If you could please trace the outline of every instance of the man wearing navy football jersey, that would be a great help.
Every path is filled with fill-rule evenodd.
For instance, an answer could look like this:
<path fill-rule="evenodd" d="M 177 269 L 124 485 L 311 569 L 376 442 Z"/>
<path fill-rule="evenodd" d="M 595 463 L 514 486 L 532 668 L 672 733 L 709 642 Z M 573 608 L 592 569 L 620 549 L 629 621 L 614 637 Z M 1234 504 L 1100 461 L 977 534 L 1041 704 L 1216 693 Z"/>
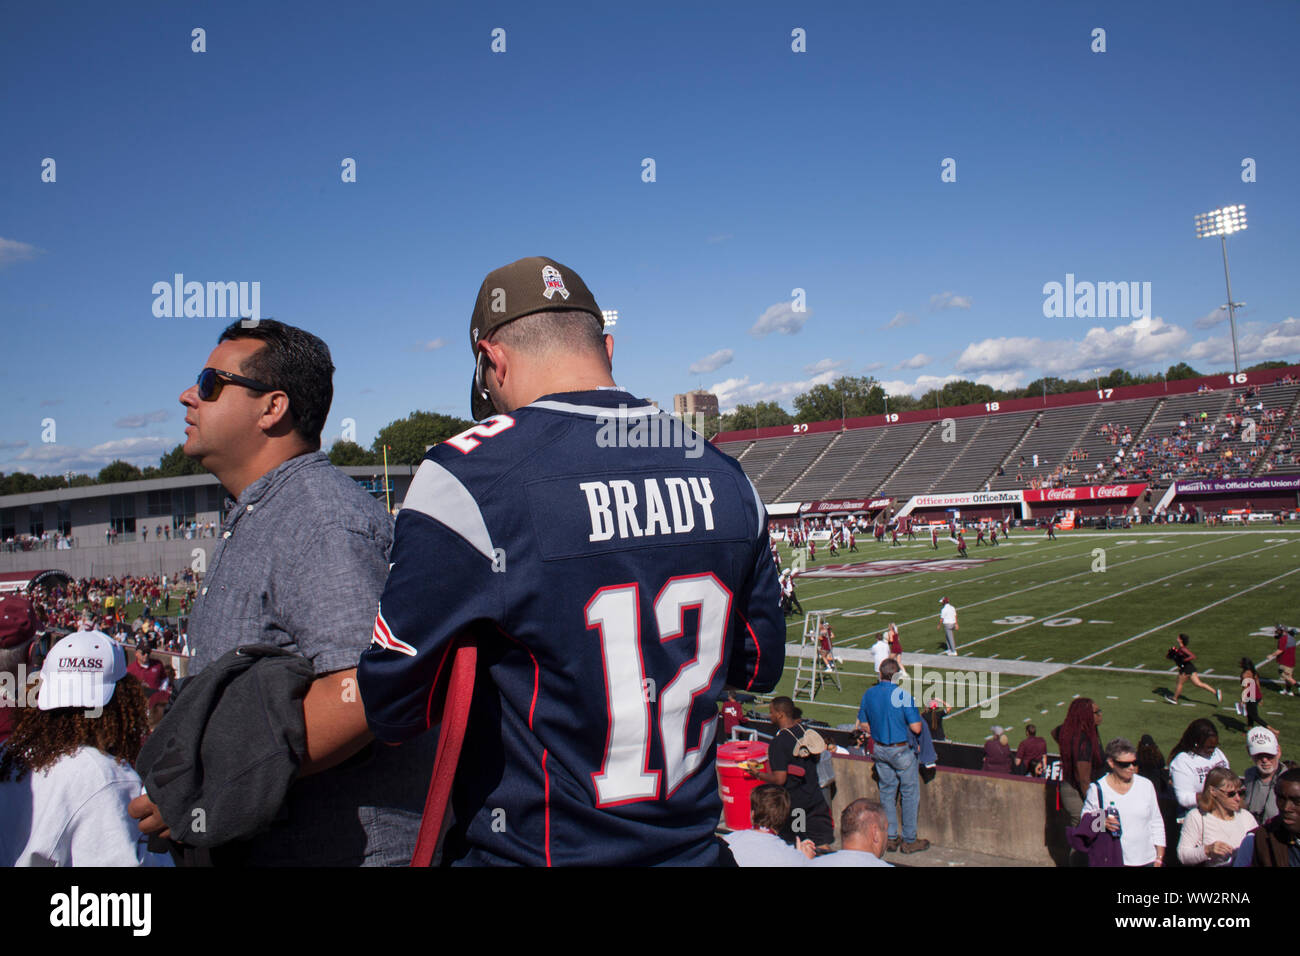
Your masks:
<path fill-rule="evenodd" d="M 473 640 L 479 649 L 477 682 L 451 804 L 455 820 L 443 843 L 443 862 L 540 865 L 714 864 L 730 862 L 729 853 L 713 834 L 720 812 L 713 746 L 719 695 L 728 684 L 751 692 L 772 690 L 783 671 L 785 634 L 776 569 L 769 555 L 766 510 L 740 467 L 672 418 L 613 384 L 611 337 L 603 335 L 603 316 L 580 276 L 553 260 L 530 257 L 488 274 L 479 292 L 470 329 L 476 368 L 471 395 L 476 426 L 428 451 L 397 520 L 391 567 L 375 626 L 374 644 L 363 656 L 357 673 L 369 723 L 378 738 L 395 743 L 420 735 L 435 721 L 430 694 L 457 640 Z"/>

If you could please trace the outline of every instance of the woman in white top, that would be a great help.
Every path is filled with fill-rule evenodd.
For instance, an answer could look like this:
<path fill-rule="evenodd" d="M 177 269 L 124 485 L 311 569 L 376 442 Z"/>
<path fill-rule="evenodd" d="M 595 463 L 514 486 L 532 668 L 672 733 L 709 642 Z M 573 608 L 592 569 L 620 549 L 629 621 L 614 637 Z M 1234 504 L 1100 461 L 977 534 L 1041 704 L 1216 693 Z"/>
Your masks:
<path fill-rule="evenodd" d="M 1169 767 L 1172 783 L 1177 801 L 1182 808 L 1191 809 L 1196 805 L 1197 797 L 1202 791 L 1209 772 L 1216 767 L 1229 768 L 1229 761 L 1220 749 L 1217 728 L 1208 718 L 1199 718 L 1190 722 L 1172 753 Z"/>
<path fill-rule="evenodd" d="M 1106 828 L 1120 843 L 1124 866 L 1162 866 L 1165 847 L 1165 831 L 1154 787 L 1149 780 L 1137 774 L 1136 748 L 1126 739 L 1118 738 L 1109 743 L 1105 749 L 1111 773 L 1089 786 L 1082 813 L 1102 813 Z M 1105 815 L 1109 809 L 1114 811 L 1112 815 Z"/>
<path fill-rule="evenodd" d="M 1202 794 L 1198 795 L 1197 808 L 1186 815 L 1178 848 L 1179 861 L 1186 865 L 1231 866 L 1246 834 L 1255 829 L 1258 823 L 1249 811 L 1241 809 L 1244 792 L 1242 781 L 1230 770 L 1225 768 L 1214 768 L 1208 773 Z"/>
<path fill-rule="evenodd" d="M 22 709 L 13 733 L 0 753 L 0 866 L 171 866 L 171 857 L 148 852 L 135 822 L 127 812 L 127 804 L 141 793 L 141 779 L 132 767 L 148 729 L 143 687 L 127 671 L 123 650 L 102 632 L 90 631 L 71 633 L 52 647 L 42 667 L 38 707 Z"/>

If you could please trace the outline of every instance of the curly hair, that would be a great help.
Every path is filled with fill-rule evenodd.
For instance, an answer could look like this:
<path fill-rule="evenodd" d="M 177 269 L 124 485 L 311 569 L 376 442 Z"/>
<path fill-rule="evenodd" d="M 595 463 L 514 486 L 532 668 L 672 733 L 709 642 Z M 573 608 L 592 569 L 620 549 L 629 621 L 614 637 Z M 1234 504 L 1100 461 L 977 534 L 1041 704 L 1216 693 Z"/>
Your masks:
<path fill-rule="evenodd" d="M 34 708 L 23 709 L 14 730 L 0 754 L 0 781 L 21 780 L 30 772 L 46 770 L 63 757 L 74 753 L 83 746 L 90 746 L 114 758 L 120 763 L 133 765 L 149 730 L 145 692 L 135 676 L 127 675 L 117 682 L 114 692 L 98 717 L 90 717 L 84 708 L 61 708 L 45 711 Z"/>
<path fill-rule="evenodd" d="M 1217 729 L 1212 721 L 1207 718 L 1197 718 L 1190 722 L 1170 756 L 1170 760 L 1184 752 L 1194 752 L 1207 744 L 1210 739 L 1218 739 Z"/>

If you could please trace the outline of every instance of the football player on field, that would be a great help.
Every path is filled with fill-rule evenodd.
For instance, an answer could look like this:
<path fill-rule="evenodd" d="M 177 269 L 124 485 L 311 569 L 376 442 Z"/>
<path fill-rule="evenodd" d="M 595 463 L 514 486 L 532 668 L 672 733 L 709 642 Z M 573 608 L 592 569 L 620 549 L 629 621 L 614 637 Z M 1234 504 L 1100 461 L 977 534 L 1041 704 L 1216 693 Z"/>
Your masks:
<path fill-rule="evenodd" d="M 529 257 L 492 272 L 484 280 L 471 318 L 474 426 L 427 452 L 396 521 L 391 568 L 375 622 L 374 645 L 363 655 L 357 676 L 369 724 L 379 739 L 400 743 L 430 729 L 431 693 L 457 641 L 474 641 L 479 671 L 451 800 L 455 819 L 443 843 L 443 863 L 546 865 L 730 864 L 730 851 L 713 835 L 721 810 L 713 747 L 719 697 L 728 684 L 754 693 L 772 690 L 783 672 L 785 631 L 777 572 L 769 553 L 766 509 L 739 465 L 670 416 L 615 385 L 611 370 L 613 348 L 596 301 L 577 273 L 550 259 Z"/>

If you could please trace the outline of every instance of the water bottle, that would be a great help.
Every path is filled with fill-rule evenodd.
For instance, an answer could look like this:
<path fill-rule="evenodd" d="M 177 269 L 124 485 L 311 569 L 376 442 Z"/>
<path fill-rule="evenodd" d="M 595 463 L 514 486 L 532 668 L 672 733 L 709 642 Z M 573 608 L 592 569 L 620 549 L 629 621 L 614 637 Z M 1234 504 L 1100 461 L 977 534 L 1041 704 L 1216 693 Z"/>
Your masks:
<path fill-rule="evenodd" d="M 1117 828 L 1111 832 L 1112 837 L 1116 839 L 1120 838 L 1122 834 L 1122 824 L 1120 824 L 1120 818 L 1119 811 L 1112 800 L 1105 810 L 1105 816 L 1108 823 L 1112 819 L 1117 823 Z"/>

